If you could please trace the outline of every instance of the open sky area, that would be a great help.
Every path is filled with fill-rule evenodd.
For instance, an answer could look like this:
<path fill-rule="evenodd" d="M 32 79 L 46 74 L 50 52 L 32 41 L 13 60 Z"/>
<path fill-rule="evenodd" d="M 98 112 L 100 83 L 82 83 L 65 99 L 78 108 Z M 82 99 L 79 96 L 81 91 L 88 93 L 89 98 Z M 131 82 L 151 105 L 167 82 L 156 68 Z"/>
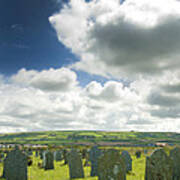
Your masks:
<path fill-rule="evenodd" d="M 176 0 L 0 0 L 0 126 L 0 132 L 11 132 L 57 130 L 94 130 L 127 131 L 133 130 L 144 131 L 169 131 L 180 132 L 180 1 Z"/>

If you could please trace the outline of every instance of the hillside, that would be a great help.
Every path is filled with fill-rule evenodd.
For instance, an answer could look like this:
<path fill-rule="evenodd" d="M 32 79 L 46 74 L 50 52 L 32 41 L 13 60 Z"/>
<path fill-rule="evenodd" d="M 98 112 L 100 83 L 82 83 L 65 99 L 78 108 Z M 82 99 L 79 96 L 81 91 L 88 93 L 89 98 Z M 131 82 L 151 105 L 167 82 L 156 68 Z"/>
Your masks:
<path fill-rule="evenodd" d="M 107 143 L 123 145 L 123 144 L 132 145 L 146 145 L 158 142 L 163 142 L 170 144 L 180 144 L 180 133 L 160 132 L 117 132 L 95 131 L 48 131 L 46 132 L 38 132 L 20 133 L 0 134 L 0 143 L 10 143 L 31 144 L 42 144 L 53 145 L 76 144 L 77 144 L 99 143 L 100 144 Z"/>

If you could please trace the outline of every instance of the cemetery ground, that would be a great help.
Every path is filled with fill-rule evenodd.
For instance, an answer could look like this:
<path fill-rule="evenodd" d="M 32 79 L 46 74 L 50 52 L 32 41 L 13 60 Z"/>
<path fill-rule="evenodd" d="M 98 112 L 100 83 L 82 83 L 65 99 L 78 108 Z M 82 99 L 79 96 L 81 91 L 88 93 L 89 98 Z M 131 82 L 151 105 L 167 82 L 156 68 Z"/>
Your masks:
<path fill-rule="evenodd" d="M 33 165 L 29 167 L 28 168 L 28 180 L 60 180 L 58 179 L 65 180 L 69 180 L 69 172 L 68 165 L 64 165 L 63 160 L 59 162 L 54 161 L 55 169 L 53 170 L 49 170 L 45 171 L 44 169 L 40 169 L 38 166 L 38 162 L 42 162 L 42 161 L 39 157 L 35 157 L 35 151 L 32 156 L 31 156 L 33 160 Z M 148 154 L 144 155 L 146 154 L 142 153 L 142 157 L 137 159 L 135 155 L 134 155 L 136 151 L 140 150 L 143 152 L 143 150 L 145 149 L 139 148 L 125 148 L 121 147 L 123 148 L 115 148 L 121 152 L 124 150 L 127 150 L 131 155 L 133 161 L 132 162 L 132 171 L 128 173 L 127 174 L 127 180 L 144 180 L 145 172 L 145 160 L 146 156 L 150 155 L 150 153 L 154 151 L 155 148 L 148 148 Z M 82 179 L 93 180 L 98 180 L 98 178 L 96 177 L 90 177 L 90 166 L 88 167 L 84 167 L 85 178 Z M 0 164 L 0 168 L 1 174 L 2 175 L 3 170 L 3 166 L 1 162 Z M 1 180 L 5 180 L 6 179 L 0 178 Z M 79 180 L 83 180 L 81 179 L 76 179 Z M 166 151 L 170 151 L 168 150 L 166 149 Z"/>
<path fill-rule="evenodd" d="M 22 150 L 26 150 L 30 149 L 33 150 L 33 155 L 30 156 L 33 162 L 31 166 L 28 166 L 28 180 L 70 180 L 69 166 L 64 164 L 64 159 L 58 162 L 54 161 L 54 170 L 46 170 L 40 167 L 43 163 L 43 159 L 40 159 L 40 155 L 37 157 L 34 152 L 39 149 L 44 151 L 48 150 L 51 152 L 63 151 L 63 149 L 69 151 L 73 148 L 82 153 L 83 148 L 87 150 L 96 145 L 104 152 L 108 149 L 117 149 L 120 155 L 124 151 L 128 151 L 132 159 L 132 171 L 127 172 L 126 176 L 126 180 L 144 180 L 145 178 L 146 157 L 149 157 L 156 149 L 163 148 L 166 152 L 165 154 L 169 155 L 171 150 L 176 146 L 180 146 L 180 134 L 176 133 L 145 132 L 120 132 L 86 131 L 50 131 L 46 132 L 19 133 L 0 134 L 0 150 L 13 150 L 16 143 L 22 147 Z M 81 179 L 90 180 L 98 180 L 98 176 L 92 177 L 90 176 L 91 172 L 91 167 L 92 163 L 90 162 L 89 166 L 83 166 L 84 171 L 84 178 Z M 3 163 L 0 157 L 0 176 L 4 175 L 3 174 Z M 86 159 L 83 159 L 83 165 L 84 165 Z M 137 158 L 139 151 L 141 155 Z M 0 180 L 4 180 L 1 177 Z"/>

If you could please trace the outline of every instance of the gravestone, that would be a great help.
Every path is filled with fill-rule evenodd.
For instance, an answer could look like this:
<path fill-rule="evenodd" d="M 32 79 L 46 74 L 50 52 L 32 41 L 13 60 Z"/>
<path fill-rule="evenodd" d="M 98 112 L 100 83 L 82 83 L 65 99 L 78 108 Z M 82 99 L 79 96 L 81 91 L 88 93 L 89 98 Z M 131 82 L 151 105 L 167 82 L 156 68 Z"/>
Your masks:
<path fill-rule="evenodd" d="M 86 167 L 90 166 L 90 151 L 88 149 L 86 155 L 84 165 Z"/>
<path fill-rule="evenodd" d="M 69 171 L 70 177 L 71 179 L 76 178 L 84 178 L 84 172 L 82 164 L 81 156 L 80 155 L 77 151 L 73 149 L 74 150 L 71 150 L 68 154 L 68 159 Z"/>
<path fill-rule="evenodd" d="M 146 149 L 144 149 L 144 154 L 148 154 L 148 150 Z"/>
<path fill-rule="evenodd" d="M 41 161 L 43 158 L 44 151 L 42 150 L 40 150 L 39 154 Z"/>
<path fill-rule="evenodd" d="M 104 153 L 104 154 L 99 157 L 98 162 L 98 180 L 126 180 L 126 166 L 125 161 L 123 156 L 119 154 L 119 151 L 111 149 L 105 152 Z"/>
<path fill-rule="evenodd" d="M 89 158 L 91 163 L 91 172 L 90 174 L 93 178 L 93 176 L 97 176 L 98 174 L 98 159 L 102 153 L 100 149 L 96 146 L 95 146 L 93 147 L 92 147 L 89 154 Z"/>
<path fill-rule="evenodd" d="M 82 159 L 86 159 L 87 154 L 87 150 L 85 149 L 83 149 L 82 152 Z"/>
<path fill-rule="evenodd" d="M 54 157 L 52 152 L 48 151 L 46 151 L 45 153 L 44 151 L 43 158 L 43 166 L 44 170 L 49 170 L 54 169 Z"/>
<path fill-rule="evenodd" d="M 54 158 L 57 162 L 63 160 L 62 153 L 61 151 L 55 151 L 54 154 Z"/>
<path fill-rule="evenodd" d="M 12 151 L 8 153 L 4 161 L 4 162 L 3 176 L 1 176 L 7 180 L 26 180 L 28 179 L 27 174 L 27 156 L 23 153 L 16 147 L 15 150 Z"/>
<path fill-rule="evenodd" d="M 180 148 L 177 147 L 175 148 L 174 149 L 170 151 L 170 157 L 173 163 L 173 171 L 172 169 L 173 173 L 173 178 L 171 179 L 176 180 L 180 180 Z"/>
<path fill-rule="evenodd" d="M 38 157 L 39 155 L 38 151 L 35 151 L 35 157 Z"/>
<path fill-rule="evenodd" d="M 124 156 L 126 167 L 126 172 L 132 171 L 132 159 L 128 151 L 122 151 L 122 153 L 121 154 L 123 158 Z"/>
<path fill-rule="evenodd" d="M 136 158 L 141 158 L 141 151 L 137 151 L 135 154 Z"/>
<path fill-rule="evenodd" d="M 157 149 L 159 150 L 155 150 L 151 155 L 152 156 L 146 157 L 146 165 L 145 176 L 145 180 L 172 180 L 172 161 L 167 155 L 163 149 Z"/>
<path fill-rule="evenodd" d="M 33 151 L 32 150 L 28 150 L 27 152 L 28 156 L 32 156 L 33 155 Z"/>
<path fill-rule="evenodd" d="M 65 149 L 63 149 L 63 154 L 64 164 L 65 166 L 68 162 L 67 154 L 68 154 L 67 150 Z"/>

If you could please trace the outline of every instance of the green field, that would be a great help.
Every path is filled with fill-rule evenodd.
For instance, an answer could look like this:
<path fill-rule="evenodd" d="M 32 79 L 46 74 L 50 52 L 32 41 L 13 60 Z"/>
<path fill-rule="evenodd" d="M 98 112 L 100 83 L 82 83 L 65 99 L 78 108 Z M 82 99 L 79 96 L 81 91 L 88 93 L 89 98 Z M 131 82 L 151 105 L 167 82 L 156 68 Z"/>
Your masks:
<path fill-rule="evenodd" d="M 64 145 L 74 143 L 80 143 L 93 142 L 91 143 L 97 142 L 95 143 L 102 142 L 119 142 L 135 144 L 145 144 L 157 142 L 164 142 L 174 144 L 180 144 L 180 135 L 179 133 L 161 132 L 117 132 L 95 131 L 48 131 L 46 132 L 38 132 L 22 133 L 0 134 L 0 143 L 7 143 L 34 144 L 38 144 L 59 145 Z"/>

